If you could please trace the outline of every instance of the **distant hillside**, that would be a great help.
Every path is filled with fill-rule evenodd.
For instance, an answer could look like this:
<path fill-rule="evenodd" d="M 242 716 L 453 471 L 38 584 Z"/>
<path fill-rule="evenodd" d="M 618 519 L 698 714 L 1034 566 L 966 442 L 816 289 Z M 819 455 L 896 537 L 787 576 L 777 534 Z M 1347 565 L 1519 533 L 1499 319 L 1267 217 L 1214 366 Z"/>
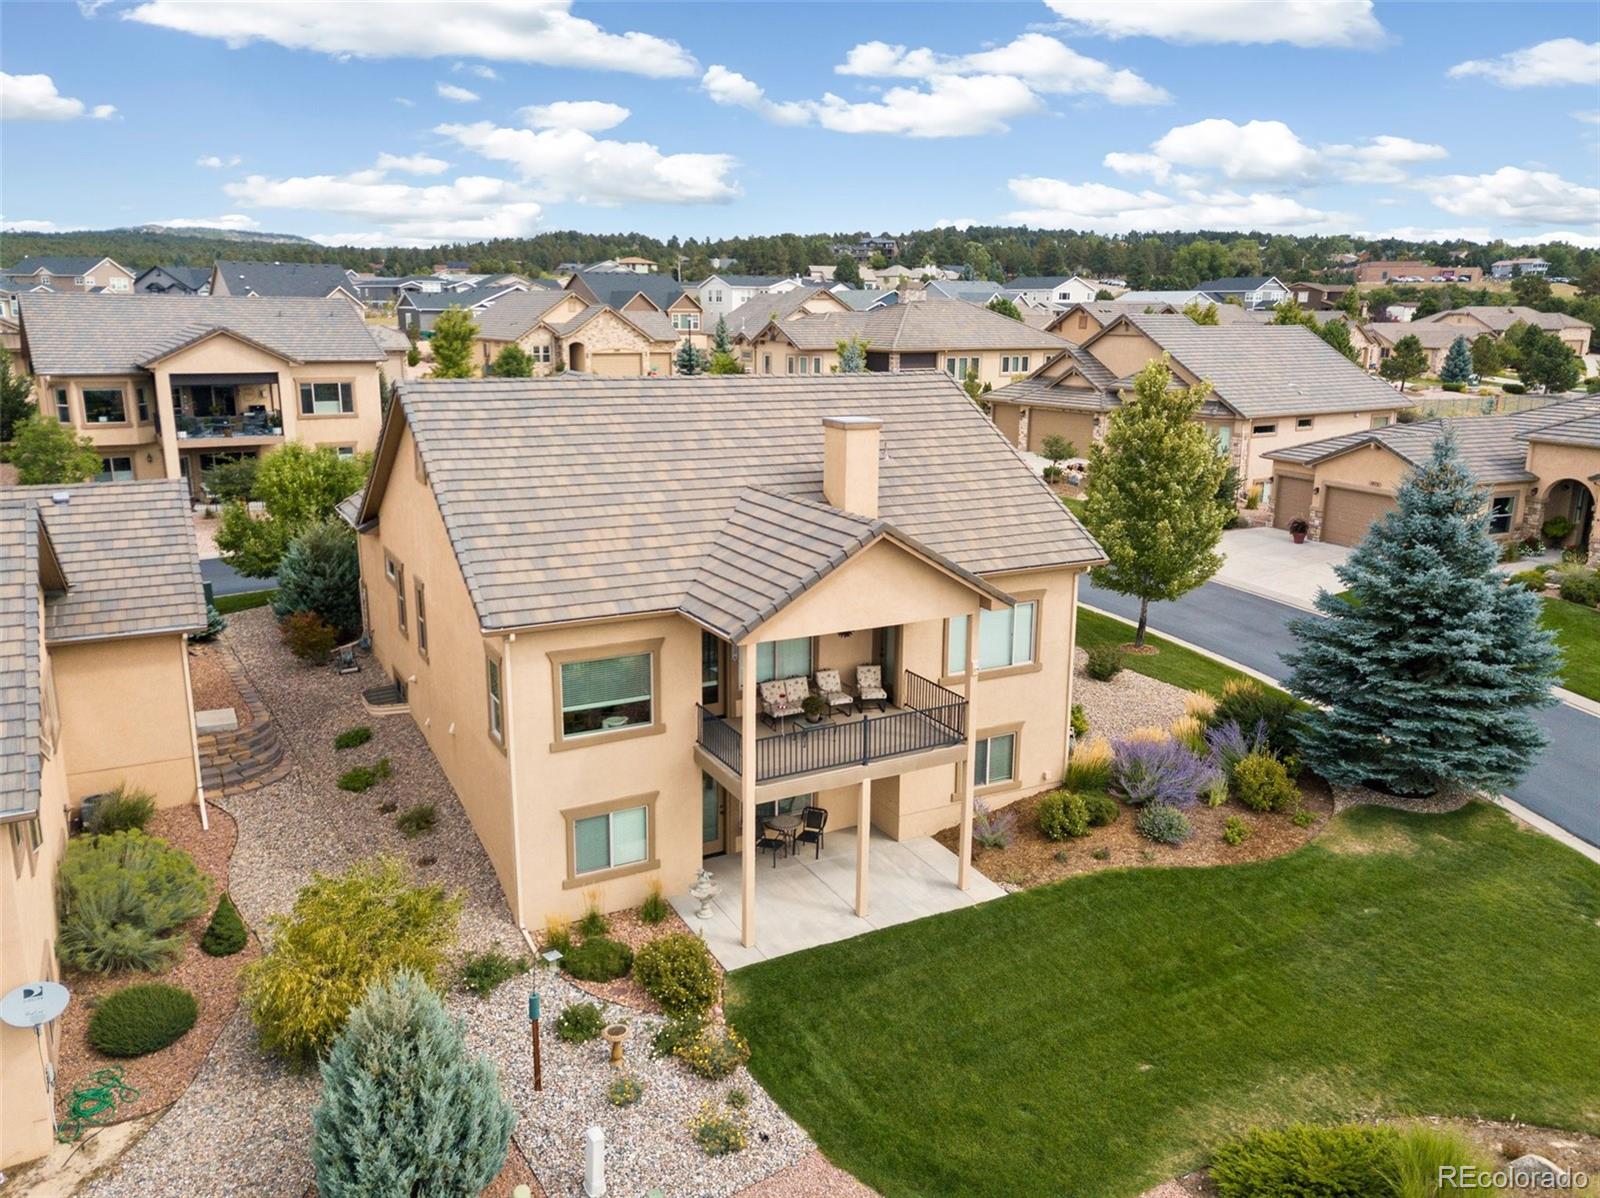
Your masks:
<path fill-rule="evenodd" d="M 201 238 L 211 240 L 281 244 L 316 245 L 308 238 L 298 235 L 194 226 L 172 227 L 155 224 L 145 225 L 107 231 L 108 235 L 130 234 L 159 235 L 186 238 Z"/>

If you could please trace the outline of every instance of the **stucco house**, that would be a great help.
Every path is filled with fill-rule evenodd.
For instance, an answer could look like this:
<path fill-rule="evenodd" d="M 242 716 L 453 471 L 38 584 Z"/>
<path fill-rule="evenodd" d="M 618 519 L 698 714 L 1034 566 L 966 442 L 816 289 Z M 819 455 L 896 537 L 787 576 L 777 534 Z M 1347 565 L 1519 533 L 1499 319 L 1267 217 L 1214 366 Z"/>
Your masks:
<path fill-rule="evenodd" d="M 86 795 L 104 793 L 123 783 L 151 792 L 162 807 L 203 802 L 186 639 L 207 626 L 204 597 L 186 495 L 176 481 L 117 486 L 9 487 L 0 492 L 0 827 L 0 994 L 30 981 L 57 980 L 55 875 L 65 844 L 69 816 Z M 54 1144 L 40 1050 L 53 1068 L 59 1048 L 59 1022 L 37 1043 L 32 1032 L 0 1024 L 0 1087 L 4 1093 L 4 1118 L 0 1120 L 0 1170 L 44 1155 Z"/>
<path fill-rule="evenodd" d="M 664 313 L 647 304 L 620 311 L 605 304 L 589 303 L 577 292 L 540 290 L 505 296 L 478 316 L 479 334 L 474 348 L 479 370 L 485 374 L 497 355 L 508 345 L 517 344 L 533 358 L 535 375 L 546 375 L 561 369 L 610 376 L 666 375 L 673 371 L 675 352 L 682 336 Z"/>
<path fill-rule="evenodd" d="M 53 256 L 27 256 L 0 272 L 16 290 L 29 290 L 44 287 L 60 292 L 106 292 L 116 294 L 132 294 L 136 274 L 108 257 L 91 255 Z"/>
<path fill-rule="evenodd" d="M 89 437 L 102 456 L 103 480 L 184 478 L 198 498 L 204 470 L 224 460 L 262 454 L 291 439 L 357 454 L 374 448 L 381 423 L 379 369 L 388 357 L 364 324 L 357 309 L 343 299 L 146 295 L 119 296 L 39 293 L 21 297 L 21 335 L 32 366 L 39 410 Z"/>
<path fill-rule="evenodd" d="M 209 295 L 212 271 L 210 267 L 166 266 L 153 266 L 138 274 L 133 285 L 133 291 L 140 293 L 187 295 Z"/>
<path fill-rule="evenodd" d="M 693 290 L 709 328 L 714 328 L 719 317 L 724 317 L 758 296 L 768 294 L 774 287 L 792 281 L 781 275 L 746 275 L 727 273 L 716 273 L 693 285 Z"/>
<path fill-rule="evenodd" d="M 1437 439 L 1448 430 L 1457 438 L 1465 465 L 1485 493 L 1490 535 L 1505 541 L 1539 535 L 1545 521 L 1561 515 L 1574 525 L 1564 544 L 1583 550 L 1592 565 L 1600 560 L 1600 539 L 1594 536 L 1594 510 L 1600 495 L 1600 397 L 1583 397 L 1509 415 L 1437 419 L 1390 426 L 1269 451 L 1275 472 L 1274 524 L 1285 528 L 1292 519 L 1306 519 L 1310 538 L 1350 546 L 1362 539 L 1371 523 L 1395 507 L 1395 497 L 1406 473 L 1427 460 Z"/>
<path fill-rule="evenodd" d="M 1048 331 L 1079 345 L 1119 317 L 1136 313 L 1174 313 L 1181 310 L 1168 303 L 1156 301 L 1146 302 L 1095 301 L 1084 303 L 1075 303 L 1053 314 L 1043 327 Z"/>
<path fill-rule="evenodd" d="M 1002 805 L 1061 777 L 1067 748 L 1078 577 L 1104 557 L 1089 535 L 1009 448 L 951 379 L 932 372 L 896 375 L 529 379 L 407 384 L 392 408 L 368 487 L 340 507 L 357 530 L 372 649 L 384 670 L 403 682 L 409 710 L 465 805 L 521 927 L 538 928 L 547 916 L 632 907 L 658 882 L 669 896 L 686 891 L 707 855 L 742 852 L 741 939 L 755 944 L 759 896 L 751 831 L 764 819 L 811 804 L 828 811 L 828 830 L 869 827 L 895 839 L 961 828 L 960 885 L 968 885 L 974 796 Z M 864 695 L 879 677 L 881 708 L 797 729 L 762 684 L 793 679 L 815 688 L 819 671 Z M 869 836 L 859 836 L 857 906 L 866 907 Z"/>
<path fill-rule="evenodd" d="M 431 289 L 408 289 L 399 291 L 395 306 L 395 316 L 401 331 L 423 338 L 430 338 L 439 318 L 451 308 L 461 308 L 477 321 L 488 308 L 503 297 L 528 291 L 528 286 L 519 282 L 503 284 Z"/>
<path fill-rule="evenodd" d="M 1593 326 L 1587 322 L 1564 313 L 1544 312 L 1526 306 L 1510 305 L 1506 306 L 1470 306 L 1443 311 L 1411 322 L 1418 326 L 1429 323 L 1450 326 L 1465 334 L 1469 342 L 1486 333 L 1498 340 L 1516 323 L 1525 323 L 1554 334 L 1580 357 L 1589 352 Z"/>

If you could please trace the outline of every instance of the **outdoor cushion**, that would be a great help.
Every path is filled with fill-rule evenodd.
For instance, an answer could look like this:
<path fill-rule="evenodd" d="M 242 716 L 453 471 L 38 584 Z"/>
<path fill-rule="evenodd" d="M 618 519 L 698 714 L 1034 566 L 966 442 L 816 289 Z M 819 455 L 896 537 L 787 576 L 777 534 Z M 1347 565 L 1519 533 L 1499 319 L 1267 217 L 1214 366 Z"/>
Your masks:
<path fill-rule="evenodd" d="M 786 698 L 786 688 L 783 680 L 772 680 L 761 683 L 759 687 L 762 702 L 769 705 L 780 703 Z"/>
<path fill-rule="evenodd" d="M 855 700 L 845 692 L 840 681 L 838 669 L 818 670 L 814 676 L 817 689 L 826 702 L 833 706 L 851 706 Z"/>
<path fill-rule="evenodd" d="M 809 682 L 805 676 L 799 676 L 785 680 L 785 684 L 788 698 L 791 703 L 801 704 L 810 692 Z"/>
<path fill-rule="evenodd" d="M 857 695 L 864 700 L 883 700 L 887 698 L 887 694 L 882 685 L 882 665 L 867 665 L 858 667 L 856 671 Z"/>
<path fill-rule="evenodd" d="M 790 698 L 786 680 L 770 680 L 759 685 L 760 700 L 763 712 L 771 717 L 780 717 L 798 713 L 801 709 L 799 702 Z"/>

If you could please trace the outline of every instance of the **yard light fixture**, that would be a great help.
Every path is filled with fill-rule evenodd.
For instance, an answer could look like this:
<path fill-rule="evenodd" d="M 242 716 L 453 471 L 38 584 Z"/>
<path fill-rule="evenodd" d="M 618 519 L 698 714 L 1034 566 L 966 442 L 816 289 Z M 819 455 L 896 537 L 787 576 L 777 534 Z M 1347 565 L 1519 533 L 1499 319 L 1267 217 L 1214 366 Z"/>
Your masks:
<path fill-rule="evenodd" d="M 540 1032 L 541 996 L 538 991 L 531 991 L 528 997 L 528 1012 L 531 1028 L 531 1037 L 534 1067 L 534 1091 L 542 1091 L 542 1069 Z"/>

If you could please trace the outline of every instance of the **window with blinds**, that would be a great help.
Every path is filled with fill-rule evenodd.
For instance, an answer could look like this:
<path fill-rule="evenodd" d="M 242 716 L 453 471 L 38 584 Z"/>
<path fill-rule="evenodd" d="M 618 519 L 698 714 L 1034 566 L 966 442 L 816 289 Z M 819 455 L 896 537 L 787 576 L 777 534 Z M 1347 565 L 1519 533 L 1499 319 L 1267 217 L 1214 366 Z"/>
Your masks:
<path fill-rule="evenodd" d="M 574 851 L 574 874 L 581 875 L 642 862 L 649 859 L 648 810 L 644 805 L 573 821 Z"/>
<path fill-rule="evenodd" d="M 594 660 L 561 664 L 561 705 L 564 737 L 574 737 L 650 724 L 653 718 L 652 678 L 652 655 L 647 652 Z"/>
<path fill-rule="evenodd" d="M 978 740 L 975 745 L 974 770 L 975 786 L 982 786 L 1014 780 L 1015 733 L 1008 733 L 1003 735 Z"/>
<path fill-rule="evenodd" d="M 796 638 L 787 640 L 758 644 L 756 670 L 758 683 L 776 679 L 809 676 L 812 662 L 812 642 L 810 638 Z"/>
<path fill-rule="evenodd" d="M 978 655 L 979 671 L 1031 663 L 1034 659 L 1035 627 L 1038 603 L 1030 601 L 1009 607 L 982 612 L 980 617 Z M 946 671 L 947 675 L 961 674 L 966 670 L 968 618 L 963 616 L 950 619 Z"/>

